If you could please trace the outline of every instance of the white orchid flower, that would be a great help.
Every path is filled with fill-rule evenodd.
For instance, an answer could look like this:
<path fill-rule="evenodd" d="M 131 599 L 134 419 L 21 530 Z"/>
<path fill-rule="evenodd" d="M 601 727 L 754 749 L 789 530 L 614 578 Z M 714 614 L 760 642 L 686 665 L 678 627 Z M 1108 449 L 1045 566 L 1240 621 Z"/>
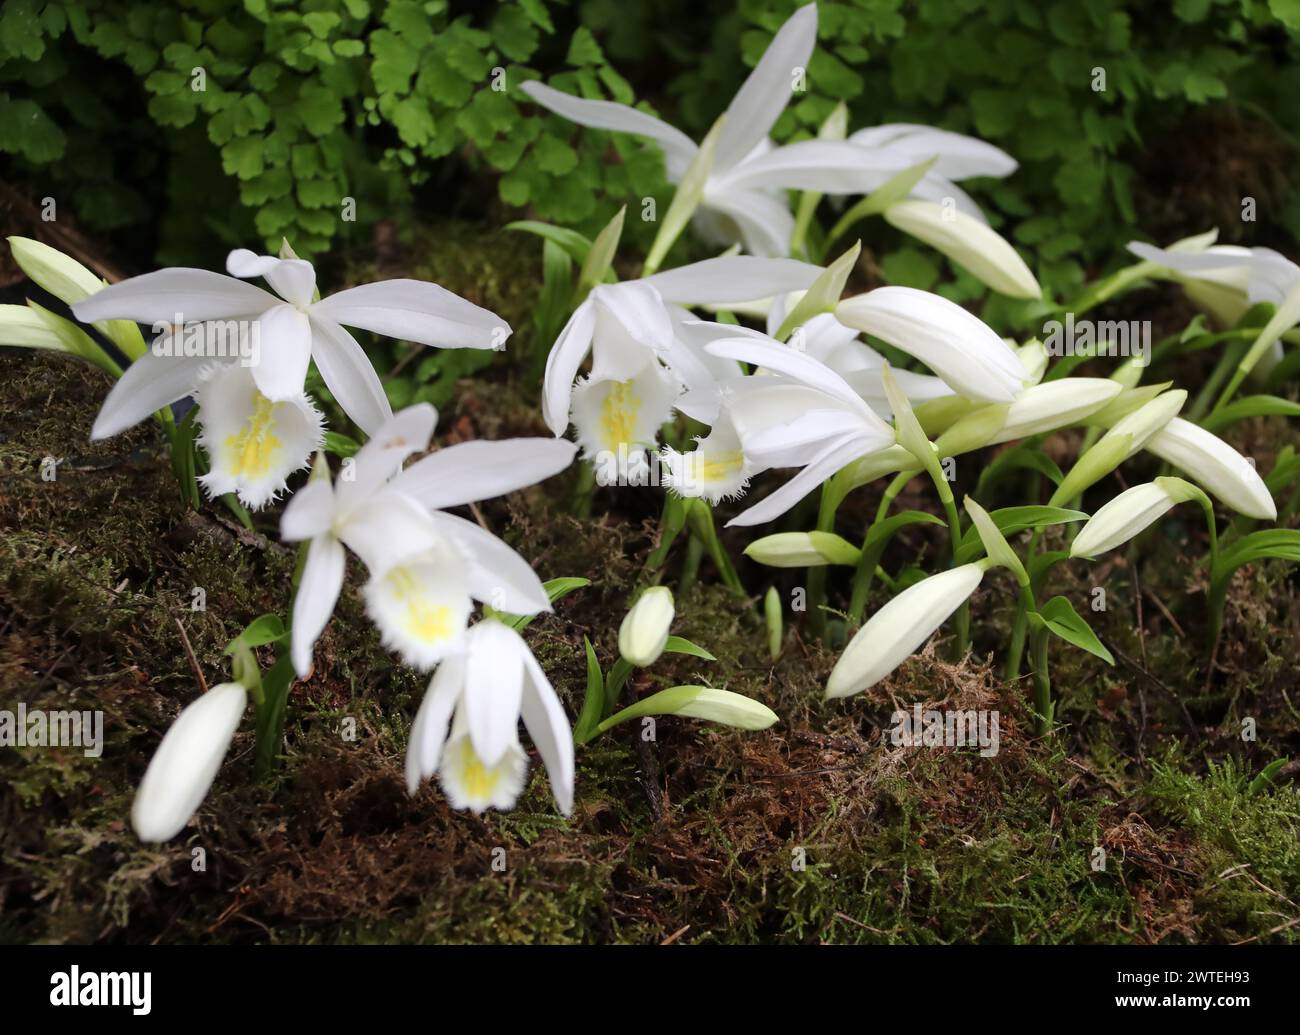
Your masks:
<path fill-rule="evenodd" d="M 1171 278 L 1178 281 L 1195 304 L 1207 312 L 1222 326 L 1234 326 L 1250 306 L 1264 302 L 1275 304 L 1277 312 L 1264 333 L 1267 337 L 1254 347 L 1261 351 L 1251 364 L 1251 372 L 1258 377 L 1266 376 L 1282 358 L 1283 350 L 1279 337 L 1300 321 L 1300 267 L 1276 251 L 1260 247 L 1251 248 L 1214 244 L 1218 230 L 1212 230 L 1161 249 L 1141 242 L 1129 242 L 1129 250 L 1146 261 L 1165 270 Z"/>
<path fill-rule="evenodd" d="M 734 256 L 706 260 L 636 281 L 597 285 L 575 310 L 549 354 L 543 382 L 543 412 L 549 428 L 560 437 L 572 422 L 586 457 L 595 461 L 614 456 L 630 466 L 646 464 L 646 450 L 656 445 L 659 430 L 685 389 L 708 389 L 721 371 L 697 345 L 679 336 L 678 327 L 689 315 L 682 306 L 762 297 L 809 286 L 821 272 L 818 267 L 793 260 Z M 590 374 L 578 381 L 578 372 L 590 354 Z"/>
<path fill-rule="evenodd" d="M 1215 244 L 1217 229 L 1181 240 L 1164 249 L 1141 242 L 1129 242 L 1128 249 L 1136 256 L 1159 267 L 1183 285 L 1189 296 L 1223 324 L 1233 325 L 1250 306 L 1264 301 L 1279 305 L 1300 281 L 1300 267 L 1279 253 L 1270 249 Z"/>
<path fill-rule="evenodd" d="M 936 294 L 906 287 L 890 285 L 841 301 L 835 311 L 836 320 L 848 327 L 878 337 L 923 362 L 955 392 L 970 399 L 985 402 L 1013 402 L 1028 378 L 1015 350 L 980 319 L 958 305 Z"/>
<path fill-rule="evenodd" d="M 365 353 L 344 326 L 438 347 L 501 348 L 511 331 L 503 319 L 437 285 L 409 279 L 388 280 L 347 289 L 315 302 L 316 274 L 309 261 L 258 255 L 244 248 L 229 254 L 227 268 L 231 276 L 194 268 L 170 268 L 135 277 L 103 289 L 72 306 L 77 319 L 88 322 L 119 318 L 157 326 L 234 321 L 247 336 L 255 324 L 260 353 L 250 368 L 259 391 L 274 403 L 295 398 L 302 392 L 309 363 L 313 358 L 326 384 L 349 418 L 370 435 L 392 415 L 381 382 Z M 235 357 L 161 354 L 152 350 L 133 363 L 109 393 L 91 432 L 95 440 L 115 435 L 188 394 L 200 380 L 200 372 L 215 360 L 236 361 Z M 238 278 L 265 277 L 274 294 Z"/>
<path fill-rule="evenodd" d="M 796 329 L 789 340 L 790 346 L 818 359 L 842 377 L 876 413 L 886 419 L 892 418 L 892 411 L 882 383 L 882 373 L 886 365 L 885 357 L 861 340 L 858 331 L 844 325 L 831 313 L 820 313 Z M 899 387 L 914 405 L 956 394 L 940 377 L 895 369 L 893 374 Z M 789 310 L 796 302 L 798 295 L 791 295 L 774 302 L 767 315 L 768 334 L 774 336 L 780 328 Z"/>
<path fill-rule="evenodd" d="M 1006 177 L 1016 170 L 1018 162 L 1004 151 L 977 138 L 920 124 L 892 123 L 859 130 L 849 135 L 848 142 L 869 151 L 880 170 L 880 185 L 897 173 L 933 159 L 934 164 L 909 193 L 912 197 L 941 204 L 951 198 L 958 210 L 982 222 L 984 218 L 980 210 L 970 197 L 952 182 L 973 177 Z"/>
<path fill-rule="evenodd" d="M 982 580 L 986 564 L 970 563 L 930 576 L 909 587 L 891 599 L 858 630 L 833 668 L 826 689 L 826 698 L 840 698 L 862 692 L 883 679 L 923 644 L 973 593 Z"/>
<path fill-rule="evenodd" d="M 212 498 L 232 491 L 250 509 L 260 509 L 286 488 L 286 478 L 294 472 L 306 468 L 324 440 L 323 418 L 310 397 L 302 393 L 274 403 L 259 391 L 250 369 L 236 364 L 218 366 L 208 371 L 193 394 L 199 407 L 197 419 L 202 431 L 197 440 L 209 456 L 210 470 L 198 479 Z"/>
<path fill-rule="evenodd" d="M 1267 486 L 1251 462 L 1216 435 L 1185 419 L 1173 417 L 1145 441 L 1144 448 L 1182 471 L 1225 505 L 1246 516 L 1261 520 L 1277 520 L 1276 506 Z"/>
<path fill-rule="evenodd" d="M 620 627 L 618 640 L 620 655 L 630 664 L 643 668 L 653 664 L 664 651 L 675 612 L 674 601 L 671 590 L 663 586 L 654 586 L 646 590 L 627 613 Z"/>
<path fill-rule="evenodd" d="M 240 722 L 246 706 L 247 692 L 242 684 L 233 682 L 215 686 L 185 707 L 164 736 L 147 768 L 134 800 L 131 816 L 133 828 L 142 841 L 163 843 L 179 833 L 203 801 L 219 769 Z"/>
<path fill-rule="evenodd" d="M 720 245 L 742 244 L 754 256 L 788 255 L 795 222 L 783 192 L 789 189 L 832 194 L 871 193 L 899 173 L 934 157 L 936 163 L 911 190 L 913 196 L 938 203 L 950 198 L 960 210 L 982 221 L 978 206 L 951 180 L 976 175 L 1005 176 L 1016 168 L 1015 161 L 995 147 L 959 134 L 908 124 L 893 124 L 857 132 L 846 140 L 814 139 L 778 147 L 767 136 L 789 100 L 797 76 L 805 73 L 817 39 L 817 11 L 814 3 L 796 10 L 780 30 L 725 112 L 695 222 L 704 237 Z M 650 138 L 663 150 L 669 182 L 679 184 L 700 150 L 694 141 L 667 123 L 623 104 L 578 98 L 533 81 L 520 87 L 535 102 L 580 125 Z"/>
<path fill-rule="evenodd" d="M 548 678 L 519 634 L 499 621 L 487 620 L 476 624 L 465 638 L 464 650 L 444 660 L 434 675 L 412 726 L 406 762 L 408 792 L 414 794 L 422 780 L 437 773 L 451 805 L 480 813 L 489 808 L 511 809 L 523 789 L 528 763 L 517 734 L 521 718 L 543 760 L 559 810 L 566 816 L 572 812 L 575 765 L 572 733 L 563 708 Z"/>
<path fill-rule="evenodd" d="M 751 334 L 712 342 L 705 349 L 713 356 L 750 363 L 770 372 L 763 376 L 738 377 L 727 383 L 721 393 L 721 408 L 710 435 L 700 441 L 694 453 L 665 455 L 671 486 L 683 495 L 716 497 L 738 494 L 749 474 L 775 467 L 802 467 L 801 471 L 776 491 L 728 523 L 750 525 L 768 521 L 788 510 L 836 471 L 854 461 L 894 444 L 894 432 L 841 376 L 813 357 L 761 335 Z"/>
<path fill-rule="evenodd" d="M 465 443 L 441 449 L 398 474 L 405 459 L 427 448 L 437 417 L 432 407 L 422 403 L 395 414 L 351 460 L 337 483 L 315 476 L 292 497 L 282 517 L 281 534 L 286 541 L 311 540 L 294 603 L 291 652 L 296 671 L 304 678 L 310 670 L 313 645 L 331 616 L 344 580 L 345 545 L 363 560 L 371 576 L 364 592 L 367 608 L 387 644 L 416 666 L 428 669 L 459 646 L 475 599 L 511 613 L 530 614 L 551 608 L 539 579 L 525 560 L 484 528 L 442 510 L 518 490 L 556 473 L 572 462 L 574 446 L 546 438 Z"/>
<path fill-rule="evenodd" d="M 780 170 L 787 149 L 773 149 L 768 134 L 791 97 L 798 72 L 806 69 L 816 42 L 817 14 L 815 3 L 798 9 L 776 34 L 771 44 L 727 108 L 697 216 L 697 224 L 707 237 L 724 245 L 740 239 L 753 256 L 786 256 L 794 225 L 787 201 L 772 188 L 801 186 Z M 529 97 L 551 111 L 581 125 L 650 138 L 663 150 L 669 182 L 679 183 L 700 150 L 694 141 L 672 126 L 652 116 L 615 102 L 580 99 L 534 81 L 521 86 Z M 848 144 L 837 145 L 851 151 Z"/>

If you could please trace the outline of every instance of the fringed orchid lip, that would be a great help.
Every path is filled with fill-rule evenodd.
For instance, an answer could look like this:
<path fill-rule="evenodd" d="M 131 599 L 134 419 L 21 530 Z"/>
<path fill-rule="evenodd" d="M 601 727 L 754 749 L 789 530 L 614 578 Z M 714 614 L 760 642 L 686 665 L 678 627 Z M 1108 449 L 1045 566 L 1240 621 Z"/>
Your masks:
<path fill-rule="evenodd" d="M 565 712 L 548 678 L 519 634 L 501 622 L 489 619 L 475 625 L 466 636 L 463 649 L 443 662 L 431 680 L 412 727 L 406 763 L 407 787 L 413 795 L 424 779 L 437 774 L 453 806 L 480 812 L 488 808 L 509 809 L 523 789 L 526 763 L 517 734 L 521 719 L 542 758 L 558 808 L 566 816 L 572 811 L 574 778 L 574 743 Z"/>
<path fill-rule="evenodd" d="M 201 431 L 198 440 L 208 454 L 211 469 L 199 479 L 212 498 L 233 491 L 249 509 L 260 509 L 285 490 L 287 476 L 306 467 L 324 440 L 323 418 L 305 392 L 276 403 L 261 393 L 248 369 L 237 364 L 215 368 L 200 385 L 196 393 Z"/>

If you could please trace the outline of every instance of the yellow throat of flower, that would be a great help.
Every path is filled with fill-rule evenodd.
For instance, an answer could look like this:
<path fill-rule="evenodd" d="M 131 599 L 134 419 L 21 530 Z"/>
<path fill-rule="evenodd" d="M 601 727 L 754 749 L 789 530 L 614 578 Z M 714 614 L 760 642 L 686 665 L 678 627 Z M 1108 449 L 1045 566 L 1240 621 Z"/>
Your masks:
<path fill-rule="evenodd" d="M 730 480 L 741 469 L 743 462 L 743 454 L 739 449 L 719 452 L 707 457 L 701 455 L 697 470 L 700 481 L 704 483 L 710 483 Z"/>
<path fill-rule="evenodd" d="M 453 634 L 453 613 L 449 606 L 433 602 L 423 590 L 418 580 L 408 569 L 398 567 L 391 570 L 387 577 L 396 599 L 402 610 L 401 624 L 413 638 L 426 643 L 436 643 L 449 639 Z"/>
<path fill-rule="evenodd" d="M 270 470 L 282 445 L 281 441 L 274 433 L 274 403 L 258 392 L 253 412 L 240 432 L 227 438 L 224 444 L 231 458 L 231 474 L 237 477 L 259 478 L 266 475 Z"/>
<path fill-rule="evenodd" d="M 621 444 L 633 445 L 636 421 L 641 407 L 641 401 L 635 394 L 633 381 L 612 383 L 601 407 L 600 425 L 606 448 L 615 453 Z"/>
<path fill-rule="evenodd" d="M 459 769 L 459 778 L 465 795 L 472 802 L 487 802 L 492 799 L 501 781 L 503 773 L 503 762 L 494 767 L 487 767 L 474 751 L 468 737 L 462 740 L 456 763 Z"/>

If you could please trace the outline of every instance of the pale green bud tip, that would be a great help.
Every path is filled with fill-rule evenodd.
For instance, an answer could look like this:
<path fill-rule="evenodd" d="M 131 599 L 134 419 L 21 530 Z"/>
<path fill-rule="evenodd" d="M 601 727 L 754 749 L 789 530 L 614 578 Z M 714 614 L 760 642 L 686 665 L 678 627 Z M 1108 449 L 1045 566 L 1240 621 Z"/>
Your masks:
<path fill-rule="evenodd" d="M 836 534 L 824 532 L 790 532 L 770 535 L 751 543 L 745 550 L 745 555 L 764 565 L 783 568 L 814 567 L 830 564 L 855 564 L 859 555 L 858 549 Z"/>
<path fill-rule="evenodd" d="M 769 727 L 778 721 L 778 716 L 770 708 L 752 699 L 733 692 L 701 686 L 675 688 L 682 691 L 697 691 L 693 694 L 686 695 L 682 703 L 669 713 L 718 723 L 745 730 L 761 730 Z"/>
<path fill-rule="evenodd" d="M 645 591 L 625 617 L 620 628 L 618 643 L 620 654 L 629 663 L 638 667 L 647 667 L 657 660 L 665 648 L 674 616 L 674 599 L 668 587 L 656 586 Z"/>

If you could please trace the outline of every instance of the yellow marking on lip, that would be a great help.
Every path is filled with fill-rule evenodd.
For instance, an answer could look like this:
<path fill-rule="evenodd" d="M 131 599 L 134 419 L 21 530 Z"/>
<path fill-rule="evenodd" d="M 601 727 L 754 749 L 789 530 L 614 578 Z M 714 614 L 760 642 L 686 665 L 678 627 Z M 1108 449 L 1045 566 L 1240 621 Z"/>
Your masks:
<path fill-rule="evenodd" d="M 490 768 L 484 765 L 466 738 L 462 743 L 459 762 L 462 782 L 467 797 L 476 802 L 490 800 L 501 780 L 501 765 Z"/>
<path fill-rule="evenodd" d="M 424 594 L 418 580 L 405 568 L 396 568 L 390 572 L 387 578 L 397 600 L 405 608 L 402 624 L 409 634 L 418 640 L 428 643 L 437 643 L 451 638 L 454 633 L 452 609 L 448 605 L 431 603 Z"/>
<path fill-rule="evenodd" d="M 634 430 L 637 416 L 641 407 L 641 400 L 635 396 L 631 382 L 616 382 L 610 388 L 602 404 L 601 411 L 601 427 L 606 439 L 606 447 L 612 451 L 616 451 L 619 445 L 626 443 L 630 445 L 634 440 Z"/>
<path fill-rule="evenodd" d="M 705 482 L 718 481 L 728 479 L 741 469 L 743 461 L 743 453 L 739 450 L 733 450 L 718 454 L 714 459 L 704 459 L 699 466 L 699 475 L 701 480 Z"/>
<path fill-rule="evenodd" d="M 252 414 L 241 431 L 226 438 L 225 447 L 232 456 L 232 473 L 237 476 L 257 478 L 267 475 L 282 446 L 280 439 L 274 434 L 274 403 L 259 393 Z"/>

